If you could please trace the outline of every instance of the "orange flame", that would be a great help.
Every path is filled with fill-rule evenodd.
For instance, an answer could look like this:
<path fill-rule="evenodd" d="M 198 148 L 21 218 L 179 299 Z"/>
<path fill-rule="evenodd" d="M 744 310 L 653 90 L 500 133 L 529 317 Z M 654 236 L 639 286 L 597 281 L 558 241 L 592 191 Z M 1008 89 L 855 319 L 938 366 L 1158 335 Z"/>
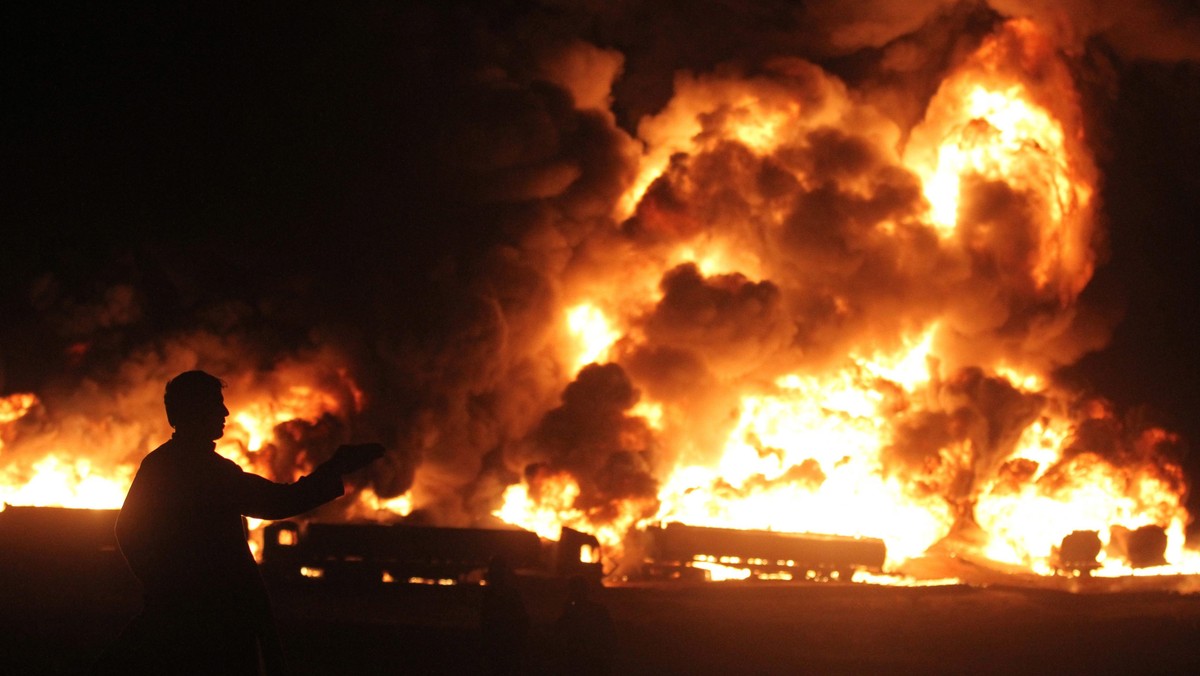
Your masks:
<path fill-rule="evenodd" d="M 1196 556 L 1183 549 L 1183 479 L 1178 465 L 1162 458 L 1121 460 L 1080 450 L 1075 440 L 1083 419 L 1068 413 L 1073 395 L 1052 389 L 1049 372 L 1018 363 L 1009 356 L 963 357 L 956 324 L 935 317 L 888 340 L 865 334 L 845 358 L 722 380 L 736 406 L 722 439 L 713 440 L 673 419 L 679 404 L 644 397 L 629 415 L 640 415 L 674 450 L 675 461 L 658 468 L 660 510 L 652 520 L 704 526 L 874 536 L 886 541 L 890 568 L 971 524 L 984 531 L 979 556 L 1049 574 L 1049 557 L 1063 536 L 1075 530 L 1097 530 L 1107 545 L 1110 527 L 1161 526 L 1167 533 L 1169 562 L 1160 572 L 1188 570 Z M 1092 275 L 1096 170 L 1087 147 L 1071 74 L 1033 24 L 1020 20 L 1006 23 L 947 76 L 929 103 L 924 118 L 907 136 L 855 99 L 840 83 L 804 63 L 778 64 L 789 79 L 679 76 L 674 98 L 663 111 L 638 125 L 646 150 L 640 170 L 615 211 L 618 219 L 636 215 L 646 228 L 674 243 L 622 268 L 621 280 L 595 280 L 574 302 L 567 316 L 588 360 L 616 359 L 647 340 L 640 320 L 662 299 L 655 282 L 679 262 L 692 261 L 705 276 L 738 273 L 757 279 L 769 278 L 768 253 L 703 222 L 707 214 L 690 212 L 686 202 L 698 179 L 684 171 L 689 158 L 733 146 L 726 156 L 787 164 L 790 153 L 827 128 L 852 129 L 873 143 L 880 159 L 906 168 L 919 183 L 927 206 L 919 224 L 936 237 L 940 252 L 969 259 L 998 245 L 994 211 L 979 195 L 1019 199 L 1030 230 L 1027 258 L 1012 260 L 1011 294 L 1069 310 Z M 885 459 L 907 419 L 920 412 L 955 415 L 944 380 L 966 365 L 995 382 L 1008 384 L 1036 409 L 1000 458 L 988 458 L 971 435 L 944 442 L 925 457 L 923 469 L 899 469 Z M 524 483 L 510 487 L 496 516 L 553 538 L 563 525 L 606 535 L 600 540 L 611 547 L 641 521 L 592 521 L 574 505 L 580 486 L 563 474 L 534 489 Z M 778 205 L 754 203 L 744 216 L 766 232 L 783 227 L 784 210 Z M 750 573 L 733 561 L 693 561 L 719 578 L 743 578 Z M 647 201 L 657 181 L 670 178 L 672 193 L 666 204 L 675 214 Z M 790 179 L 807 188 L 828 180 L 800 163 Z M 1128 563 L 1104 555 L 1100 574 L 1128 574 Z M 899 237 L 906 225 L 890 220 L 877 223 L 879 236 Z M 855 194 L 869 187 L 839 176 L 839 189 Z M 615 311 L 601 316 L 595 308 L 600 301 Z M 852 311 L 836 298 L 838 314 Z"/>
<path fill-rule="evenodd" d="M 32 394 L 15 394 L 0 400 L 0 441 L 9 440 L 10 447 L 0 446 L 6 462 L 0 469 L 0 503 L 36 506 L 61 506 L 77 508 L 111 509 L 120 507 L 135 473 L 139 456 L 132 461 L 109 463 L 97 462 L 53 435 L 25 438 L 17 435 L 13 426 L 39 402 Z M 323 415 L 338 412 L 339 404 L 335 397 L 311 385 L 292 385 L 277 396 L 266 396 L 243 403 L 241 399 L 230 403 L 231 413 L 225 436 L 217 444 L 217 452 L 236 462 L 246 470 L 270 476 L 272 472 L 269 462 L 258 453 L 266 443 L 273 442 L 276 425 L 295 420 L 315 422 Z M 86 427 L 81 437 L 99 449 L 114 446 L 130 436 L 129 431 L 106 423 Z M 161 422 L 154 436 L 164 440 L 170 435 Z M 309 471 L 311 467 L 296 467 L 290 481 Z M 146 435 L 139 440 L 148 445 L 153 437 Z"/>
<path fill-rule="evenodd" d="M 638 124 L 645 151 L 637 173 L 612 210 L 650 243 L 622 250 L 621 266 L 566 280 L 552 372 L 574 376 L 589 363 L 621 361 L 653 341 L 648 319 L 667 294 L 663 280 L 674 269 L 731 286 L 762 284 L 769 292 L 817 299 L 840 329 L 865 311 L 822 279 L 781 280 L 807 261 L 779 260 L 778 239 L 790 226 L 792 193 L 847 195 L 869 201 L 875 180 L 852 171 L 828 172 L 806 154 L 821 138 L 855 141 L 844 154 L 896 180 L 897 193 L 911 185 L 915 206 L 854 225 L 908 257 L 907 244 L 923 246 L 931 258 L 959 263 L 930 269 L 951 278 L 981 260 L 997 268 L 1005 288 L 979 291 L 949 282 L 926 314 L 881 329 L 863 321 L 858 335 L 832 340 L 832 355 L 811 349 L 794 335 L 796 320 L 786 316 L 764 359 L 729 358 L 736 366 L 709 369 L 702 386 L 715 392 L 644 393 L 623 415 L 642 419 L 664 448 L 652 469 L 658 488 L 656 503 L 588 509 L 576 503 L 587 483 L 565 471 L 545 471 L 507 488 L 495 516 L 555 540 L 566 526 L 596 535 L 610 559 L 622 557 L 630 532 L 654 522 L 677 521 L 697 526 L 872 536 L 887 542 L 889 569 L 976 525 L 983 535 L 971 547 L 982 557 L 1044 573 L 1062 535 L 1092 529 L 1109 546 L 1112 528 L 1162 527 L 1170 565 L 1149 572 L 1200 571 L 1200 558 L 1184 548 L 1184 481 L 1179 465 L 1153 450 L 1170 436 L 1152 428 L 1124 456 L 1089 447 L 1080 428 L 1112 416 L 1108 411 L 1073 412 L 1076 397 L 1053 388 L 1050 367 L 1022 350 L 971 351 L 976 333 L 962 327 L 1005 294 L 1050 313 L 1030 333 L 1069 324 L 1077 297 L 1092 277 L 1096 175 L 1070 73 L 1032 23 L 1011 20 L 950 71 L 928 103 L 922 120 L 907 133 L 838 80 L 798 60 L 779 60 L 757 77 L 680 75 L 668 106 Z M 164 423 L 107 419 L 67 437 L 23 435 L 23 420 L 40 405 L 32 394 L 0 397 L 0 502 L 14 504 L 119 507 L 136 467 L 129 457 L 143 455 L 167 433 Z M 301 372 L 258 388 L 233 386 L 228 429 L 217 450 L 249 471 L 274 475 L 269 451 L 282 424 L 344 414 L 347 402 L 322 388 L 320 378 Z M 995 441 L 990 419 L 975 420 L 954 387 L 971 372 L 1026 404 L 1009 440 Z M 913 421 L 925 415 L 944 418 L 947 426 L 981 426 L 930 440 L 910 468 L 890 457 Z M 352 511 L 373 518 L 411 514 L 420 490 L 388 499 L 362 490 Z M 717 580 L 749 577 L 742 559 L 729 557 L 692 561 Z M 699 156 L 751 168 L 707 178 L 688 163 Z M 689 201 L 706 181 L 720 185 L 715 207 L 692 209 Z M 1008 232 L 999 215 L 1006 200 L 1020 205 L 1020 232 Z M 1129 562 L 1105 551 L 1100 574 L 1131 574 Z M 77 444 L 120 450 L 120 462 L 93 461 Z M 339 374 L 355 408 L 363 395 L 344 373 Z M 776 297 L 767 294 L 747 304 L 760 311 Z M 839 264 L 858 266 L 852 251 L 838 252 Z M 289 478 L 310 471 L 302 455 Z M 1014 237 L 1029 245 L 999 251 Z M 717 315 L 711 304 L 690 312 Z M 650 199 L 660 187 L 671 199 Z"/>
<path fill-rule="evenodd" d="M 1030 273 L 1039 288 L 1055 285 L 1064 303 L 1075 297 L 1092 276 L 1094 255 L 1090 248 L 1095 169 L 1089 154 L 1081 145 L 1081 130 L 1069 135 L 1063 123 L 1070 122 L 1077 131 L 1081 129 L 1069 74 L 1048 53 L 1051 49 L 1032 24 L 1021 20 L 1011 22 L 983 44 L 974 58 L 942 84 L 928 107 L 924 121 L 912 131 L 904 153 L 905 163 L 920 177 L 929 206 L 929 220 L 941 237 L 950 237 L 959 226 L 962 182 L 967 178 L 999 182 L 1031 198 L 1042 210 L 1036 260 L 1028 261 Z M 1065 86 L 1045 92 L 1041 99 L 1053 98 L 1062 120 L 1051 109 L 1049 100 L 1039 101 L 1022 79 L 1030 60 L 1048 72 L 1042 78 Z"/>

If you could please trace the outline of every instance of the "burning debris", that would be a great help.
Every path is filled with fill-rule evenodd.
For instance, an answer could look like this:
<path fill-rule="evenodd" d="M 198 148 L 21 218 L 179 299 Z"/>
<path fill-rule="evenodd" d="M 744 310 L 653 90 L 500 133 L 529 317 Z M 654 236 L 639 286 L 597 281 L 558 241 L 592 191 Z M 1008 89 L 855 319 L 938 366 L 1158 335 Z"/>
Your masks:
<path fill-rule="evenodd" d="M 1068 535 L 1064 537 L 1060 545 L 1053 550 L 1052 554 L 1053 566 L 1056 572 L 1079 575 L 1089 575 L 1100 566 L 1097 558 L 1103 547 L 1097 531 L 1074 531 Z"/>
<path fill-rule="evenodd" d="M 654 560 L 678 568 L 732 561 L 759 574 L 850 578 L 856 569 L 883 570 L 971 529 L 977 556 L 1047 574 L 1055 568 L 1121 574 L 1136 569 L 1192 570 L 1197 559 L 1184 546 L 1186 485 L 1177 435 L 1055 380 L 1055 371 L 1105 344 L 1116 320 L 1081 297 L 1104 258 L 1099 171 L 1076 59 L 1085 35 L 1126 35 L 1110 24 L 1067 27 L 1020 2 L 962 3 L 879 23 L 821 1 L 765 22 L 790 27 L 737 46 L 737 31 L 716 41 L 718 57 L 685 52 L 695 69 L 675 71 L 669 45 L 637 48 L 616 9 L 597 10 L 598 36 L 537 11 L 491 23 L 465 9 L 447 20 L 471 38 L 449 59 L 417 54 L 445 71 L 404 81 L 437 110 L 417 143 L 427 157 L 431 221 L 417 251 L 372 240 L 373 271 L 331 281 L 293 277 L 255 291 L 207 279 L 201 268 L 122 260 L 110 272 L 119 282 L 83 301 L 51 274 L 29 291 L 61 346 L 62 372 L 23 380 L 37 386 L 0 397 L 0 500 L 25 505 L 117 507 L 149 442 L 167 433 L 158 410 L 165 379 L 188 368 L 208 369 L 230 382 L 230 423 L 217 451 L 259 474 L 291 482 L 355 435 L 385 439 L 390 454 L 359 480 L 351 507 L 311 515 L 324 523 L 375 517 L 470 530 L 500 520 L 563 543 L 596 537 L 610 571 L 628 575 L 643 567 L 639 537 L 657 542 Z M 264 543 L 272 552 L 297 537 L 305 561 L 363 556 L 338 535 L 387 552 L 374 575 L 459 577 L 463 571 L 417 572 L 399 564 L 398 542 L 431 547 L 418 527 L 315 524 L 273 527 Z M 159 332 L 147 317 L 174 302 L 174 324 Z M 1145 25 L 1166 25 L 1156 13 L 1138 10 Z M 429 7 L 413 11 L 418 26 L 437 14 Z"/>
<path fill-rule="evenodd" d="M 1167 565 L 1166 553 L 1168 545 L 1168 538 L 1163 528 L 1156 526 L 1143 526 L 1132 531 L 1119 525 L 1112 529 L 1109 545 L 1116 558 L 1128 561 L 1132 568 L 1141 569 Z"/>

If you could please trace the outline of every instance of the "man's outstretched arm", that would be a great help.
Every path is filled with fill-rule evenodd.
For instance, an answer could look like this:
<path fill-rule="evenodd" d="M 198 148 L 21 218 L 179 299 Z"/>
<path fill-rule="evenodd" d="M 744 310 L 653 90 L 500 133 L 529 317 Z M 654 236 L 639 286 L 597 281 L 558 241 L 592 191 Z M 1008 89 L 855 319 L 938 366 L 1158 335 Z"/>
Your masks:
<path fill-rule="evenodd" d="M 260 476 L 239 470 L 231 481 L 233 497 L 241 514 L 264 519 L 283 519 L 303 513 L 343 495 L 344 490 L 341 477 L 346 474 L 360 469 L 383 456 L 384 450 L 381 444 L 360 444 L 340 446 L 332 458 L 319 466 L 310 474 L 291 484 L 277 483 Z"/>

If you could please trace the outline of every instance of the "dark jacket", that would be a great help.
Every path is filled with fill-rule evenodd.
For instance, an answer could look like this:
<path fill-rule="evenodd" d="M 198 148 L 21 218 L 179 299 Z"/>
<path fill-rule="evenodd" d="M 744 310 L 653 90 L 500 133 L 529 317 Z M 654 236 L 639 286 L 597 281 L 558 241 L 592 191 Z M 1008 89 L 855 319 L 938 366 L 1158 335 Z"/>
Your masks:
<path fill-rule="evenodd" d="M 343 494 L 341 475 L 322 467 L 293 484 L 279 484 L 242 470 L 237 464 L 216 454 L 213 443 L 172 439 L 145 457 L 135 477 L 117 521 L 116 534 L 120 549 L 145 590 L 145 610 L 126 630 L 109 658 L 122 673 L 260 673 L 260 662 L 270 674 L 282 670 L 282 658 L 265 588 L 247 543 L 243 516 L 277 520 L 305 512 Z"/>

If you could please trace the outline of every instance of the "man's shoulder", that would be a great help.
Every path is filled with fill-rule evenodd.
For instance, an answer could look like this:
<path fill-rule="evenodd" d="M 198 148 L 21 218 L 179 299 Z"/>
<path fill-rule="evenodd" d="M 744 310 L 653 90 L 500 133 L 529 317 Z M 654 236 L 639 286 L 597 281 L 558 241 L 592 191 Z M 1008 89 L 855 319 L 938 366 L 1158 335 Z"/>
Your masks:
<path fill-rule="evenodd" d="M 172 439 L 162 444 L 148 454 L 142 461 L 142 469 L 151 468 L 185 467 L 195 469 L 207 468 L 225 471 L 241 471 L 240 467 L 234 462 L 222 456 L 211 450 L 200 450 L 186 447 L 177 440 Z"/>
<path fill-rule="evenodd" d="M 170 441 L 160 445 L 142 458 L 139 471 L 156 468 L 171 463 L 173 454 L 170 451 Z"/>

